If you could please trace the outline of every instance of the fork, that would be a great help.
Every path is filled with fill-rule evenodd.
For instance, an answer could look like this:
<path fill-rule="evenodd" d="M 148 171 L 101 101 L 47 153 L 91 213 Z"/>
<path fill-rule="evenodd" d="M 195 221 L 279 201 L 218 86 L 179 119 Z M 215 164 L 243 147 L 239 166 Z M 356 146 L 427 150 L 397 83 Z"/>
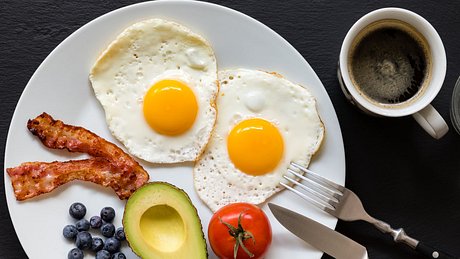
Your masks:
<path fill-rule="evenodd" d="M 402 228 L 394 229 L 388 224 L 369 215 L 365 210 L 358 196 L 353 192 L 345 187 L 331 181 L 292 161 L 291 166 L 288 171 L 291 175 L 285 173 L 284 178 L 294 186 L 299 186 L 304 192 L 298 190 L 283 182 L 279 183 L 283 186 L 311 203 L 318 208 L 344 221 L 351 221 L 362 220 L 371 223 L 379 230 L 384 233 L 390 234 L 395 242 L 404 243 L 421 254 L 429 258 L 436 258 L 440 259 L 449 258 L 458 258 L 430 246 L 407 235 Z M 298 179 L 303 180 L 303 185 Z M 303 174 L 298 172 L 297 171 L 303 172 Z"/>

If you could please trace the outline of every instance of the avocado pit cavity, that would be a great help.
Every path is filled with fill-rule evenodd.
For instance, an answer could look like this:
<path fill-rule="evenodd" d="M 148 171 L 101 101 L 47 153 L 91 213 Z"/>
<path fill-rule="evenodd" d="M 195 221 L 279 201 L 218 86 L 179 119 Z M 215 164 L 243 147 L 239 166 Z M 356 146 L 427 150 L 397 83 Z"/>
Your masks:
<path fill-rule="evenodd" d="M 140 231 L 145 241 L 154 249 L 165 253 L 175 251 L 181 247 L 185 240 L 186 234 L 184 223 L 182 218 L 178 212 L 173 208 L 167 205 L 157 205 L 151 207 L 142 214 L 140 221 Z"/>

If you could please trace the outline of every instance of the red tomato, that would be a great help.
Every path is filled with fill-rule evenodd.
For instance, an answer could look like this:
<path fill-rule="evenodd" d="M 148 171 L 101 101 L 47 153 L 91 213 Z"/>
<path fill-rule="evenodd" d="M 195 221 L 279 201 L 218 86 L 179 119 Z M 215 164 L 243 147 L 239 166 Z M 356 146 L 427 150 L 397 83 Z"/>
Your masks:
<path fill-rule="evenodd" d="M 257 206 L 247 203 L 234 203 L 223 207 L 216 212 L 211 218 L 208 229 L 208 236 L 211 247 L 217 256 L 223 259 L 232 259 L 236 258 L 241 259 L 251 258 L 254 259 L 263 258 L 268 250 L 272 240 L 272 233 L 270 224 L 268 219 L 264 212 Z M 236 245 L 237 251 L 236 255 L 233 253 Z"/>

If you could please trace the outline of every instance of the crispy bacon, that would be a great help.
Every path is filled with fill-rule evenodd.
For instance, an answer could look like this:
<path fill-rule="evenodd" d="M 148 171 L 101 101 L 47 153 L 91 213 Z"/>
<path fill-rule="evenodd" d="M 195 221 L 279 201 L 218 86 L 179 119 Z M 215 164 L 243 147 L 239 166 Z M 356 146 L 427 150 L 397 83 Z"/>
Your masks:
<path fill-rule="evenodd" d="M 6 169 L 12 182 L 15 195 L 17 200 L 24 200 L 53 190 L 59 186 L 73 180 L 79 180 L 90 181 L 103 186 L 110 187 L 116 192 L 120 199 L 127 199 L 138 188 L 149 180 L 149 176 L 139 163 L 114 144 L 81 127 L 64 124 L 61 120 L 55 120 L 45 112 L 34 119 L 28 121 L 27 126 L 30 131 L 40 139 L 45 146 L 55 149 L 66 149 L 72 152 L 84 152 L 94 157 L 83 160 L 74 160 L 63 162 L 30 162 L 24 163 L 17 167 Z"/>

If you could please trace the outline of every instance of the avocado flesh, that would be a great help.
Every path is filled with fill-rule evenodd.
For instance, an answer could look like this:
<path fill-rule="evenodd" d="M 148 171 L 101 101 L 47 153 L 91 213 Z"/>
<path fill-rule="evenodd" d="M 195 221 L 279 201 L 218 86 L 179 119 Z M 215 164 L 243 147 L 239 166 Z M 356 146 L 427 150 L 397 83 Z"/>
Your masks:
<path fill-rule="evenodd" d="M 201 223 L 196 210 L 187 194 L 182 190 L 168 183 L 160 182 L 153 182 L 145 185 L 137 190 L 131 196 L 126 204 L 123 219 L 123 225 L 127 240 L 133 252 L 144 259 L 157 258 L 207 258 L 207 249 Z"/>

